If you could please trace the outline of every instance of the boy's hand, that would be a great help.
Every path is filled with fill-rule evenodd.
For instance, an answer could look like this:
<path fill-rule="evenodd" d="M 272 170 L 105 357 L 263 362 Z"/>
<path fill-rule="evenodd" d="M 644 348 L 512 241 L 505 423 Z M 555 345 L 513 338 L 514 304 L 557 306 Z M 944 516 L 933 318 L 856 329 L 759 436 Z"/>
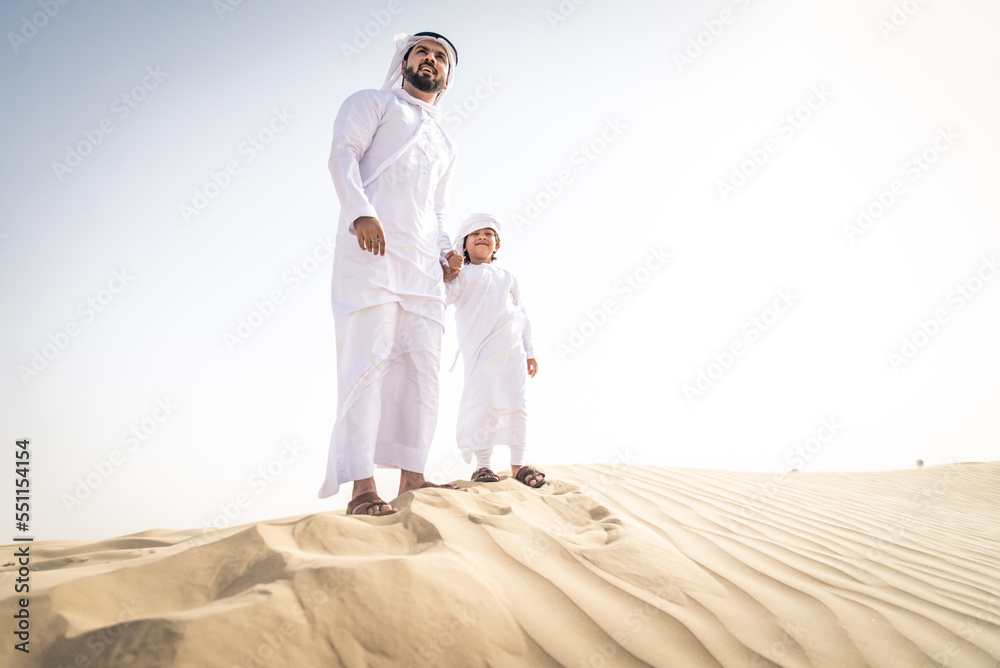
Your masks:
<path fill-rule="evenodd" d="M 450 281 L 457 277 L 464 263 L 464 256 L 457 253 L 457 252 L 453 250 L 446 253 L 446 259 L 448 262 L 448 266 L 442 266 L 444 277 L 444 281 Z"/>
<path fill-rule="evenodd" d="M 537 372 L 538 368 L 538 364 L 536 358 L 529 358 L 527 361 L 528 376 L 533 378 Z"/>
<path fill-rule="evenodd" d="M 381 256 L 385 256 L 386 243 L 384 230 L 378 218 L 367 216 L 358 217 L 354 222 L 354 229 L 360 248 L 364 251 L 368 251 Z"/>

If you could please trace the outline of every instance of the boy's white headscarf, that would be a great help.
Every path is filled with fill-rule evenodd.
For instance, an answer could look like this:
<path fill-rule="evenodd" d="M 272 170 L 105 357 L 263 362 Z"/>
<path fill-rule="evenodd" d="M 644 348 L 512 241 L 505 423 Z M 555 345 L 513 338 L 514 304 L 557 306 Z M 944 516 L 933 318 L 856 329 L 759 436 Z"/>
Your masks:
<path fill-rule="evenodd" d="M 402 87 L 402 66 L 404 54 L 419 41 L 429 40 L 442 45 L 448 55 L 448 71 L 446 81 L 449 89 L 453 81 L 458 59 L 456 50 L 446 38 L 429 33 L 418 33 L 413 35 L 401 33 L 394 36 L 396 51 L 381 90 L 394 91 Z M 433 104 L 437 107 L 447 90 L 447 88 L 438 93 Z"/>
<path fill-rule="evenodd" d="M 465 219 L 459 228 L 455 243 L 455 250 L 461 254 L 464 250 L 464 242 L 466 236 L 475 231 L 486 228 L 493 229 L 499 241 L 501 234 L 501 225 L 498 219 L 494 216 L 484 213 L 474 213 Z"/>

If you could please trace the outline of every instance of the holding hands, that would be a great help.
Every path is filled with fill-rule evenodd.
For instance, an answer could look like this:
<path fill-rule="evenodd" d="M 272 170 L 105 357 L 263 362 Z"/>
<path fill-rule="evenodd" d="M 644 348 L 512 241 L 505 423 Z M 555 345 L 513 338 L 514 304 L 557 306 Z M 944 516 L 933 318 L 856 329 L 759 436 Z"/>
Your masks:
<path fill-rule="evenodd" d="M 354 221 L 354 229 L 360 249 L 384 257 L 386 248 L 385 230 L 377 218 L 369 216 L 361 216 Z M 447 253 L 446 257 L 448 264 L 442 266 L 445 281 L 449 281 L 458 276 L 464 261 L 464 256 L 453 250 Z"/>
<path fill-rule="evenodd" d="M 446 258 L 448 262 L 448 266 L 442 265 L 444 277 L 444 281 L 450 281 L 457 277 L 464 263 L 464 256 L 452 250 L 447 253 Z"/>

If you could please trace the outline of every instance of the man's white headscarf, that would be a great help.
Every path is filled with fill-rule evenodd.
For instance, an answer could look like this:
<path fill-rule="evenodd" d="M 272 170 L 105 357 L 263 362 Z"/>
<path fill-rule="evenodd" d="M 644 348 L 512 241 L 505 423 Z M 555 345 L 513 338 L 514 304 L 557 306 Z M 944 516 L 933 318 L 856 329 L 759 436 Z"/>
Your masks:
<path fill-rule="evenodd" d="M 498 219 L 490 214 L 480 213 L 473 213 L 460 225 L 456 238 L 455 245 L 455 250 L 459 253 L 464 252 L 464 245 L 465 237 L 475 231 L 486 228 L 493 229 L 496 234 L 498 243 L 501 235 L 501 225 Z"/>
<path fill-rule="evenodd" d="M 400 89 L 402 85 L 402 66 L 404 55 L 418 42 L 428 40 L 438 43 L 444 48 L 448 56 L 448 71 L 446 80 L 447 86 L 451 86 L 458 60 L 456 50 L 446 38 L 436 33 L 424 32 L 412 35 L 404 33 L 396 34 L 394 38 L 396 46 L 396 51 L 381 90 L 394 91 Z M 447 88 L 438 93 L 433 104 L 438 105 L 446 92 Z"/>

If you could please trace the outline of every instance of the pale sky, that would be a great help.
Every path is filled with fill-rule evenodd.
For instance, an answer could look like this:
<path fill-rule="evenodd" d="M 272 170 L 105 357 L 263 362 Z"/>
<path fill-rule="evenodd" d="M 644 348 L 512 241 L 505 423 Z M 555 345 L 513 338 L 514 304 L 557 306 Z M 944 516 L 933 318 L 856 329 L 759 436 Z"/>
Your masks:
<path fill-rule="evenodd" d="M 78 3 L 15 0 L 0 8 L 4 216 L 0 222 L 1 446 L 7 454 L 0 481 L 13 497 L 15 441 L 31 439 L 31 533 L 37 539 L 95 540 L 149 529 L 221 526 L 344 508 L 350 491 L 319 501 L 336 401 L 330 253 L 339 207 L 326 165 L 334 115 L 349 93 L 382 85 L 398 32 L 436 31 L 452 39 L 461 57 L 442 121 L 459 149 L 448 231 L 473 211 L 493 212 L 506 223 L 498 260 L 518 277 L 531 319 L 540 371 L 530 382 L 528 460 L 537 466 L 600 462 L 773 472 L 888 469 L 997 458 L 1000 450 L 1000 166 L 1000 42 L 1000 7 L 985 0 L 951 2 L 728 0 L 724 2 L 357 2 L 200 0 Z M 448 372 L 456 343 L 449 327 L 442 359 L 440 414 L 426 474 L 439 482 L 471 475 L 454 444 L 462 365 Z M 378 472 L 383 497 L 393 498 L 398 474 Z M 499 447 L 493 463 L 505 469 L 508 453 Z"/>

